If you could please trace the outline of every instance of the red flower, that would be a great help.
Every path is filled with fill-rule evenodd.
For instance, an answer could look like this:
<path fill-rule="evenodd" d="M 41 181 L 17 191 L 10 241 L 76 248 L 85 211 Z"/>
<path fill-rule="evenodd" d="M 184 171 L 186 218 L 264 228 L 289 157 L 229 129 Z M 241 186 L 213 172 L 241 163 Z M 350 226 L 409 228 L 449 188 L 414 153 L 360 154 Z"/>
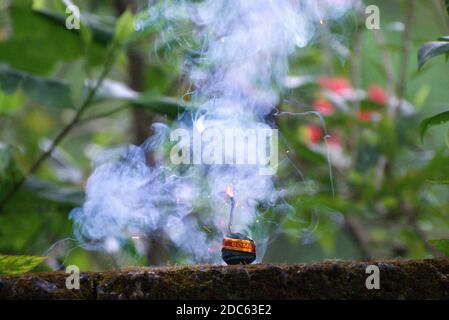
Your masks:
<path fill-rule="evenodd" d="M 335 113 L 335 109 L 332 103 L 326 99 L 324 98 L 319 98 L 314 102 L 313 107 L 314 105 L 314 110 L 320 113 L 325 116 L 329 116 Z"/>
<path fill-rule="evenodd" d="M 305 138 L 307 143 L 317 144 L 318 143 L 323 139 L 323 132 L 321 128 L 317 126 L 313 125 L 308 125 L 304 127 L 305 131 Z"/>
<path fill-rule="evenodd" d="M 371 121 L 373 116 L 374 112 L 370 111 L 359 111 L 357 114 L 358 119 L 364 122 L 368 122 Z"/>
<path fill-rule="evenodd" d="M 331 135 L 327 140 L 328 145 L 331 147 L 341 147 L 341 141 L 339 137 L 334 135 Z"/>
<path fill-rule="evenodd" d="M 343 77 L 335 77 L 337 78 L 328 77 L 324 76 L 319 79 L 319 85 L 323 88 L 331 91 L 339 95 L 343 95 L 349 91 L 352 90 L 352 87 L 348 79 L 347 79 Z"/>
<path fill-rule="evenodd" d="M 368 93 L 369 99 L 379 104 L 384 105 L 387 103 L 388 99 L 388 98 L 387 94 L 383 88 L 378 85 L 373 85 L 369 87 Z"/>

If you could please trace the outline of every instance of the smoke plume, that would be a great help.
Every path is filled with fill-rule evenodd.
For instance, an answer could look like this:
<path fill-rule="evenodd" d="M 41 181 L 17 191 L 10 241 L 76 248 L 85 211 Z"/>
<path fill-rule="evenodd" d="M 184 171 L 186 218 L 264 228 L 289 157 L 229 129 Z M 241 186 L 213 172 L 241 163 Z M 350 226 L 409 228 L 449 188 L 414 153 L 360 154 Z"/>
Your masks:
<path fill-rule="evenodd" d="M 75 225 L 75 234 L 88 248 L 107 249 L 116 248 L 113 244 L 125 241 L 136 235 L 149 236 L 162 233 L 190 262 L 220 262 L 220 243 L 228 222 L 229 202 L 225 194 L 226 187 L 232 185 L 235 191 L 236 207 L 232 224 L 235 231 L 254 237 L 258 247 L 258 260 L 262 258 L 269 239 L 270 228 L 261 214 L 261 208 L 268 208 L 276 203 L 280 193 L 275 185 L 274 176 L 260 174 L 260 164 L 209 164 L 175 165 L 171 163 L 165 147 L 169 141 L 170 130 L 181 127 L 200 133 L 212 130 L 222 132 L 226 129 L 245 130 L 249 128 L 272 130 L 265 120 L 278 104 L 283 82 L 288 73 L 288 58 L 296 50 L 309 44 L 319 32 L 322 22 L 338 19 L 354 4 L 355 0 L 206 0 L 202 1 L 160 1 L 150 3 L 147 24 L 161 26 L 159 42 L 175 41 L 187 51 L 183 67 L 191 82 L 192 90 L 189 94 L 193 105 L 197 106 L 191 120 L 176 122 L 171 128 L 158 124 L 158 134 L 141 146 L 130 146 L 112 153 L 97 162 L 86 186 L 86 201 L 82 208 L 75 209 L 71 215 Z M 235 155 L 225 149 L 223 159 L 232 159 Z M 150 165 L 148 159 L 150 152 L 155 158 L 155 164 Z"/>

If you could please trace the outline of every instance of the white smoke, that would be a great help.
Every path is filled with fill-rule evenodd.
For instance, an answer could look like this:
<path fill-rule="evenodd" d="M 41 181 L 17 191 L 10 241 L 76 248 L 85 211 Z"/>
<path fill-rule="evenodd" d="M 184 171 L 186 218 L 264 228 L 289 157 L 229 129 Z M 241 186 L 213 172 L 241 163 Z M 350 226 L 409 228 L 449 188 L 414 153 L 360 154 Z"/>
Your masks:
<path fill-rule="evenodd" d="M 264 118 L 277 106 L 283 81 L 288 73 L 288 57 L 299 47 L 303 47 L 310 43 L 321 27 L 321 22 L 340 18 L 357 0 L 206 0 L 202 1 L 162 1 L 150 4 L 149 23 L 164 21 L 164 28 L 161 32 L 161 40 L 175 39 L 194 53 L 185 63 L 185 72 L 189 75 L 193 88 L 192 100 L 198 107 L 191 124 L 199 131 L 210 129 L 223 130 L 227 128 L 245 129 L 260 126 Z M 187 255 L 192 262 L 204 261 L 219 262 L 220 253 L 217 247 L 227 226 L 229 207 L 224 191 L 228 185 L 234 186 L 237 204 L 233 224 L 234 231 L 246 233 L 255 238 L 258 248 L 258 259 L 262 259 L 269 235 L 257 231 L 260 203 L 273 205 L 279 195 L 271 176 L 260 176 L 258 165 L 229 165 L 195 166 L 179 168 L 170 164 L 163 152 L 156 152 L 156 166 L 149 166 L 146 155 L 165 143 L 168 136 L 163 133 L 140 147 L 130 146 L 117 157 L 98 164 L 87 184 L 86 201 L 83 207 L 73 211 L 71 216 L 75 223 L 75 235 L 88 246 L 102 248 L 113 239 L 124 240 L 136 234 L 150 235 L 157 231 L 163 231 L 174 245 Z M 234 154 L 224 154 L 225 158 L 232 158 Z M 169 130 L 161 127 L 161 133 Z"/>

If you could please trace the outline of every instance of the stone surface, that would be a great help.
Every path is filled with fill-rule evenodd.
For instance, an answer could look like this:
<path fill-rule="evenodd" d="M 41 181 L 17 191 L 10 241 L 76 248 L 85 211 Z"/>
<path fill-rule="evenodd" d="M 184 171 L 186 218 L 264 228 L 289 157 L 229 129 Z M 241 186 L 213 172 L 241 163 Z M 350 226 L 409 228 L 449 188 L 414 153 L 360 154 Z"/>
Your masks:
<path fill-rule="evenodd" d="M 449 259 L 439 260 L 391 260 L 367 262 L 341 261 L 329 261 L 307 264 L 260 264 L 244 266 L 216 266 L 204 265 L 157 268 L 136 268 L 97 273 L 82 273 L 80 290 L 68 290 L 65 286 L 66 274 L 61 272 L 47 273 L 31 273 L 16 277 L 6 276 L 0 277 L 0 299 L 449 299 Z M 377 265 L 380 270 L 380 290 L 366 290 L 365 283 L 367 276 L 364 269 L 371 264 Z"/>

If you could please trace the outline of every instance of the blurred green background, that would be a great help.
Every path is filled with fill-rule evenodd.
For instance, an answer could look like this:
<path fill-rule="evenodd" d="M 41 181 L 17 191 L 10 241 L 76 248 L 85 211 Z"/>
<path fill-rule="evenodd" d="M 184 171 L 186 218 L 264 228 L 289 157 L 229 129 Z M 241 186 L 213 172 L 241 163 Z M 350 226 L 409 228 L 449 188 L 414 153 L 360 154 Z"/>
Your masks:
<path fill-rule="evenodd" d="M 427 240 L 449 237 L 449 195 L 447 186 L 435 182 L 449 179 L 448 133 L 446 127 L 434 128 L 421 143 L 418 126 L 423 118 L 448 109 L 449 93 L 449 67 L 443 57 L 431 61 L 418 72 L 417 51 L 424 43 L 449 33 L 449 22 L 443 1 L 373 0 L 364 2 L 380 6 L 381 30 L 366 30 L 364 12 L 352 11 L 337 23 L 324 22 L 320 35 L 309 47 L 297 51 L 291 58 L 290 72 L 279 109 L 294 112 L 313 110 L 322 112 L 331 138 L 324 143 L 324 131 L 316 117 L 273 117 L 282 134 L 282 162 L 288 164 L 279 173 L 278 181 L 293 187 L 295 194 L 290 197 L 286 218 L 277 222 L 280 230 L 269 246 L 263 262 L 296 262 L 320 260 L 328 258 L 353 259 L 382 258 L 425 258 L 439 253 Z M 145 25 L 148 1 L 72 1 L 81 9 L 81 31 L 65 29 L 66 5 L 62 1 L 0 0 L 0 200 L 0 254 L 43 255 L 57 241 L 72 237 L 72 226 L 68 216 L 71 210 L 83 203 L 83 188 L 92 168 L 91 163 L 101 151 L 126 144 L 141 144 L 151 133 L 151 122 L 172 122 L 188 103 L 183 97 L 190 85 L 181 72 L 182 61 L 187 54 L 181 48 L 156 41 L 165 24 Z M 83 270 L 101 270 L 131 264 L 157 264 L 183 262 L 156 250 L 165 250 L 153 243 L 151 253 L 137 254 L 133 245 L 120 257 L 77 248 L 74 240 L 59 242 L 50 252 L 51 257 L 41 269 L 54 268 L 61 264 L 76 264 Z M 331 195 L 327 151 L 331 152 L 335 186 L 335 198 Z M 87 84 L 86 80 L 102 77 L 108 72 L 100 89 Z M 299 167 L 306 179 L 299 182 L 291 167 Z M 135 24 L 141 27 L 139 31 L 129 29 Z M 96 88 L 95 97 L 88 96 Z M 123 15 L 127 8 L 132 14 Z M 44 154 L 51 147 L 51 154 Z"/>

